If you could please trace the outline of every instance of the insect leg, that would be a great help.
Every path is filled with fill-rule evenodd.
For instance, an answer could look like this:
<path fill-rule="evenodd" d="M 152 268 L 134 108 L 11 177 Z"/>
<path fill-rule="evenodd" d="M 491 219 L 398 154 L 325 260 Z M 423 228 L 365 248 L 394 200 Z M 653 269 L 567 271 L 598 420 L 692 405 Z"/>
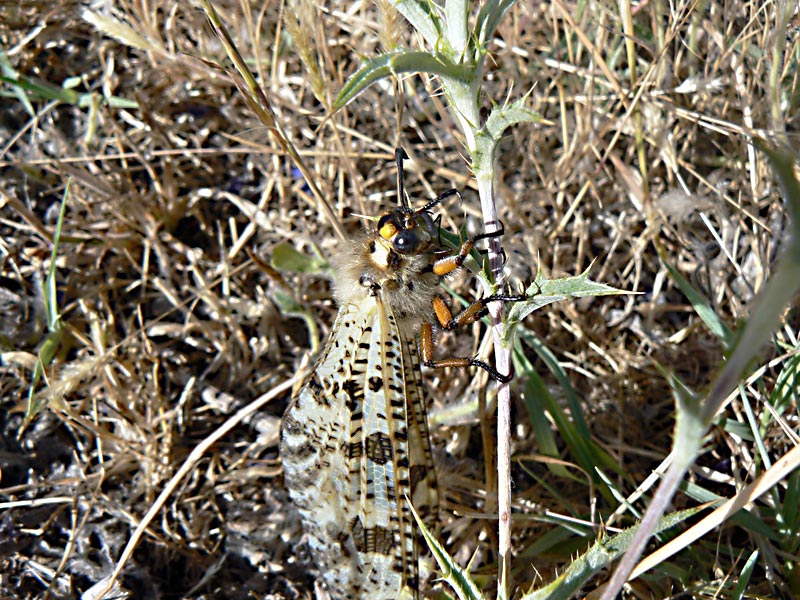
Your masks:
<path fill-rule="evenodd" d="M 434 297 L 433 302 L 434 311 L 438 321 L 442 328 L 449 331 L 476 321 L 488 312 L 488 303 L 495 301 L 520 301 L 526 299 L 526 296 L 495 294 L 474 302 L 455 317 L 443 299 L 438 296 Z M 502 375 L 490 365 L 479 359 L 472 357 L 452 357 L 433 360 L 433 331 L 431 323 L 426 322 L 422 324 L 420 332 L 420 352 L 422 360 L 422 364 L 430 368 L 461 367 L 475 366 L 484 369 L 494 379 L 502 383 L 509 383 L 513 377 L 513 373 Z"/>
<path fill-rule="evenodd" d="M 488 304 L 495 301 L 519 302 L 529 298 L 524 295 L 493 294 L 476 301 L 469 305 L 464 310 L 454 317 L 450 309 L 442 297 L 438 296 L 433 298 L 433 308 L 440 326 L 447 331 L 451 331 L 463 326 L 473 323 L 488 314 Z"/>
<path fill-rule="evenodd" d="M 420 332 L 420 352 L 423 365 L 430 368 L 443 368 L 450 367 L 463 368 L 472 366 L 484 369 L 494 379 L 499 382 L 504 383 L 510 382 L 513 377 L 513 373 L 502 375 L 489 364 L 479 359 L 472 357 L 452 357 L 433 360 L 433 335 L 431 323 L 426 322 L 422 324 Z"/>
<path fill-rule="evenodd" d="M 501 221 L 499 230 L 491 232 L 479 234 L 469 238 L 464 241 L 456 254 L 438 259 L 433 266 L 433 272 L 438 275 L 443 276 L 451 273 L 462 266 L 466 258 L 473 249 L 476 243 L 481 240 L 501 237 L 504 233 L 504 226 Z"/>

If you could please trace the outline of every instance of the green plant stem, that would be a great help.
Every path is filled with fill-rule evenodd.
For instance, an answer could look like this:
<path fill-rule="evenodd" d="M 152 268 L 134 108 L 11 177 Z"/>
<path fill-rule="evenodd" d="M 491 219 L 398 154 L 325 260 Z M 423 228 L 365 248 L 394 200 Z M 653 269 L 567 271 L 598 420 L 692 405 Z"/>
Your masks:
<path fill-rule="evenodd" d="M 403 72 L 423 71 L 438 76 L 452 112 L 464 135 L 466 148 L 478 186 L 485 232 L 490 233 L 500 229 L 493 190 L 494 172 L 493 161 L 497 143 L 509 126 L 523 122 L 536 122 L 541 118 L 523 104 L 525 99 L 493 108 L 485 122 L 481 121 L 480 102 L 486 45 L 493 35 L 499 21 L 517 0 L 490 0 L 483 3 L 477 15 L 475 29 L 468 35 L 468 0 L 446 0 L 443 19 L 430 0 L 395 0 L 395 6 L 423 37 L 432 49 L 429 53 L 400 51 L 368 61 L 347 83 L 334 103 L 334 108 L 338 110 L 374 81 Z M 510 387 L 504 383 L 498 390 L 497 440 L 499 569 L 498 598 L 508 598 L 510 583 L 510 526 L 511 518 L 510 453 Z M 500 373 L 509 373 L 511 362 L 510 350 L 506 341 L 502 302 L 493 302 L 489 308 L 492 325 L 496 367 Z M 482 280 L 487 295 L 494 293 L 502 276 L 502 266 L 500 240 L 491 237 L 488 251 L 491 273 L 490 281 Z M 423 59 L 427 67 L 418 66 Z"/>
<path fill-rule="evenodd" d="M 511 462 L 510 453 L 511 425 L 510 406 L 511 402 L 510 387 L 508 383 L 499 385 L 497 401 L 497 473 L 498 542 L 499 563 L 498 568 L 498 597 L 508 597 L 510 585 L 511 544 L 511 482 L 510 478 Z M 504 343 L 505 335 L 502 303 L 498 302 L 489 305 L 492 328 L 496 367 L 500 373 L 509 373 L 511 369 L 510 347 Z M 499 230 L 499 224 L 493 190 L 493 169 L 488 172 L 482 171 L 480 176 L 476 176 L 485 230 L 490 231 Z M 489 251 L 490 268 L 496 283 L 502 275 L 502 261 L 500 251 L 500 244 L 497 238 L 490 238 Z"/>
<path fill-rule="evenodd" d="M 477 87 L 480 83 L 480 68 L 476 68 L 475 79 L 470 83 L 452 80 L 443 82 L 466 139 L 466 146 L 472 160 L 472 166 L 475 173 L 485 231 L 489 233 L 500 229 L 493 189 L 494 171 L 493 166 L 494 144 L 489 151 L 479 145 L 478 137 L 480 122 Z M 498 575 L 498 597 L 508 597 L 510 584 L 511 524 L 510 445 L 511 430 L 510 411 L 511 396 L 509 384 L 501 384 L 498 391 L 497 424 L 497 466 L 498 552 L 499 556 Z M 501 374 L 510 372 L 510 349 L 504 345 L 503 303 L 497 302 L 489 306 L 494 346 L 496 368 Z M 502 266 L 500 242 L 497 238 L 489 238 L 489 258 L 493 281 L 498 282 L 502 274 Z"/>

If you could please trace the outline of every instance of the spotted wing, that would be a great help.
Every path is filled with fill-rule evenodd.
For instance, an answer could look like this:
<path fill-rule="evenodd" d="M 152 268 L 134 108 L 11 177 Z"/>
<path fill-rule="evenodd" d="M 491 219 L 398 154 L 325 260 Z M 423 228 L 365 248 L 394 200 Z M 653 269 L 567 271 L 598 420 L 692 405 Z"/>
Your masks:
<path fill-rule="evenodd" d="M 282 445 L 285 480 L 293 500 L 302 515 L 311 550 L 333 598 L 372 598 L 393 600 L 404 595 L 415 596 L 418 582 L 417 551 L 413 521 L 406 498 L 424 515 L 435 515 L 437 508 L 436 482 L 432 462 L 415 342 L 402 333 L 393 315 L 378 297 L 369 297 L 360 304 L 341 308 L 331 336 L 315 370 L 295 397 L 285 416 Z"/>

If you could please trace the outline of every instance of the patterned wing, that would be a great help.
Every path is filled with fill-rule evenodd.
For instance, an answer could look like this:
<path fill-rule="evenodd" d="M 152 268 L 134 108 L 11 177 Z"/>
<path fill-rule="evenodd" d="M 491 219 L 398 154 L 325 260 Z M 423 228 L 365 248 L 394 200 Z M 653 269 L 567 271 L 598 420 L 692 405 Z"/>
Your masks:
<path fill-rule="evenodd" d="M 285 416 L 282 447 L 286 484 L 302 516 L 312 552 L 333 598 L 372 598 L 394 600 L 402 595 L 415 595 L 418 582 L 417 551 L 413 521 L 406 497 L 425 515 L 434 515 L 437 508 L 436 482 L 433 468 L 415 344 L 405 338 L 391 313 L 378 297 L 369 297 L 358 306 L 350 305 L 341 308 L 331 336 L 315 370 L 294 399 Z"/>
<path fill-rule="evenodd" d="M 331 335 L 316 366 L 293 399 L 284 416 L 281 445 L 285 482 L 293 502 L 300 512 L 314 559 L 320 566 L 333 595 L 336 590 L 344 590 L 358 564 L 357 552 L 350 538 L 345 532 L 347 523 L 351 522 L 353 511 L 349 497 L 348 425 L 350 420 L 347 396 L 341 384 L 345 373 L 354 360 L 354 347 L 350 340 L 361 335 L 358 331 L 364 325 L 356 322 L 353 314 L 341 309 Z M 349 598 L 346 593 L 336 598 Z"/>

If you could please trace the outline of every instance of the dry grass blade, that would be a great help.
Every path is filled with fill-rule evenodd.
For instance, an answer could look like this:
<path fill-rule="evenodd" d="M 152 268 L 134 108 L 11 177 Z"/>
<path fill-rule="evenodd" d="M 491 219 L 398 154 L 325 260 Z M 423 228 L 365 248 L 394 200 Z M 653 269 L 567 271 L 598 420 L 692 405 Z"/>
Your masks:
<path fill-rule="evenodd" d="M 111 575 L 103 580 L 101 587 L 92 587 L 91 598 L 102 598 L 113 588 L 117 579 L 139 543 L 142 536 L 153 520 L 164 507 L 167 501 L 186 477 L 195 467 L 212 446 L 221 440 L 232 430 L 241 423 L 252 416 L 267 404 L 288 391 L 299 381 L 302 373 L 298 373 L 295 377 L 287 380 L 274 388 L 268 393 L 254 400 L 245 407 L 230 417 L 218 428 L 195 447 L 177 471 L 165 485 L 159 495 L 139 522 L 130 537 Z"/>
<path fill-rule="evenodd" d="M 294 163 L 300 170 L 315 199 L 340 239 L 345 237 L 339 220 L 335 215 L 328 200 L 319 189 L 313 174 L 309 171 L 291 139 L 286 133 L 279 120 L 275 118 L 274 112 L 265 92 L 254 78 L 210 0 L 199 0 L 207 15 L 212 28 L 222 43 L 228 56 L 234 64 L 238 77 L 234 76 L 234 81 L 243 97 L 262 123 L 273 133 L 283 149 L 291 158 Z"/>
<path fill-rule="evenodd" d="M 639 562 L 631 573 L 630 577 L 635 578 L 667 560 L 676 553 L 690 546 L 704 535 L 722 525 L 739 511 L 773 489 L 800 467 L 800 447 L 796 447 L 781 458 L 757 479 L 738 492 L 734 497 L 727 500 L 699 522 Z"/>

